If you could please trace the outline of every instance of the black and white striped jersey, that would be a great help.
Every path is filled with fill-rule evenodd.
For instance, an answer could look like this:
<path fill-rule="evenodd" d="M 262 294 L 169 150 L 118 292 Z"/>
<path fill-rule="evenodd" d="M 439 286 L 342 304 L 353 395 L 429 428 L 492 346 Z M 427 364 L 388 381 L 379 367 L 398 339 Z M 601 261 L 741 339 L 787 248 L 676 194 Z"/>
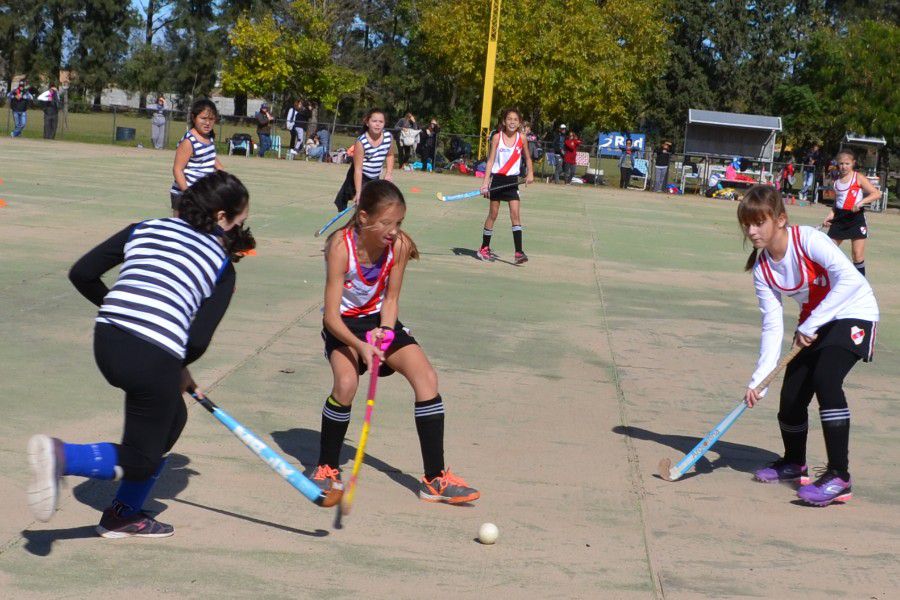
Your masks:
<path fill-rule="evenodd" d="M 215 172 L 216 151 L 214 142 L 206 143 L 202 142 L 189 131 L 183 137 L 181 141 L 187 139 L 191 142 L 192 148 L 192 153 L 185 167 L 184 172 L 188 187 L 191 187 L 196 181 L 205 176 Z M 177 195 L 183 192 L 178 186 L 177 182 L 173 182 L 171 192 Z"/>
<path fill-rule="evenodd" d="M 362 171 L 364 175 L 370 179 L 376 179 L 380 178 L 384 164 L 392 148 L 392 136 L 390 132 L 385 130 L 382 134 L 381 142 L 377 146 L 373 146 L 365 132 L 356 139 L 362 145 L 364 152 Z"/>
<path fill-rule="evenodd" d="M 116 282 L 103 299 L 96 321 L 113 325 L 153 344 L 182 359 L 186 357 L 186 348 L 191 324 L 201 304 L 211 296 L 223 271 L 230 262 L 223 248 L 216 237 L 210 234 L 201 233 L 179 218 L 166 218 L 141 222 L 134 227 L 124 249 L 124 262 Z"/>

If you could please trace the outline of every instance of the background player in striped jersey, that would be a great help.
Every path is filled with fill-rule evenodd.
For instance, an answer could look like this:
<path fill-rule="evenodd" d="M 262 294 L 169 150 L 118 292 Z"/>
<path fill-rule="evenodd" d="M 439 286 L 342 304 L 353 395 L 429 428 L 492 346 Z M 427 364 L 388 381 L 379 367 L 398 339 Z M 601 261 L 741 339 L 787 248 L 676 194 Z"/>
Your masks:
<path fill-rule="evenodd" d="M 192 127 L 182 138 L 177 147 L 173 167 L 174 181 L 170 191 L 172 209 L 177 213 L 178 198 L 199 179 L 223 168 L 217 157 L 214 140 L 214 126 L 218 122 L 219 116 L 216 105 L 210 99 L 199 99 L 192 104 L 189 115 Z"/>
<path fill-rule="evenodd" d="M 851 498 L 851 482 L 848 466 L 850 414 L 843 388 L 843 380 L 858 360 L 872 360 L 879 311 L 872 288 L 835 244 L 823 233 L 809 226 L 788 226 L 788 218 L 780 193 L 771 186 L 757 185 L 748 190 L 738 208 L 738 219 L 746 238 L 752 242 L 754 249 L 744 268 L 752 271 L 762 319 L 761 347 L 758 363 L 744 398 L 750 408 L 760 399 L 754 389 L 778 361 L 783 335 L 782 296 L 788 296 L 797 301 L 801 309 L 793 343 L 804 348 L 787 366 L 781 391 L 778 419 L 785 450 L 783 457 L 756 472 L 756 479 L 763 482 L 801 481 L 797 496 L 807 503 L 823 506 L 835 501 L 845 501 Z M 808 407 L 814 394 L 818 399 L 828 461 L 826 469 L 814 483 L 807 484 L 806 449 L 808 426 Z"/>
<path fill-rule="evenodd" d="M 456 503 L 474 501 L 480 493 L 445 467 L 443 442 L 444 424 L 444 407 L 438 388 L 437 374 L 419 345 L 398 319 L 399 299 L 405 268 L 410 258 L 419 258 L 416 244 L 400 228 L 407 209 L 403 195 L 392 182 L 374 181 L 363 186 L 357 209 L 347 225 L 329 236 L 325 248 L 327 274 L 322 337 L 325 343 L 325 354 L 331 365 L 334 381 L 331 393 L 324 403 L 321 422 L 320 456 L 313 478 L 324 490 L 340 481 L 340 453 L 350 419 L 351 405 L 358 386 L 359 376 L 371 367 L 372 357 L 376 353 L 383 361 L 379 374 L 384 377 L 398 370 L 409 382 L 415 394 L 415 419 L 424 465 L 424 476 L 419 485 L 419 497 L 426 501 Z M 372 331 L 379 345 L 385 328 L 395 332 L 393 343 L 386 352 L 365 342 L 366 332 Z"/>
<path fill-rule="evenodd" d="M 204 354 L 234 292 L 236 275 L 232 262 L 239 260 L 239 251 L 254 247 L 253 237 L 242 226 L 250 208 L 247 190 L 235 176 L 220 171 L 198 181 L 182 195 L 178 217 L 151 220 L 128 226 L 83 256 L 70 270 L 70 280 L 87 299 L 100 307 L 95 326 L 94 349 L 97 365 L 109 383 L 125 391 L 125 424 L 121 443 L 71 444 L 43 435 L 32 436 L 27 447 L 35 479 L 27 491 L 31 509 L 37 519 L 47 522 L 56 510 L 60 476 L 71 475 L 101 479 L 123 479 L 114 501 L 103 513 L 96 531 L 104 537 L 167 537 L 175 530 L 140 511 L 164 465 L 164 456 L 178 440 L 187 418 L 182 392 L 195 386 L 187 366 Z M 116 283 L 109 290 L 101 279 L 103 274 L 122 263 Z"/>
<path fill-rule="evenodd" d="M 363 121 L 364 125 L 364 132 L 355 140 L 353 155 L 353 161 L 349 169 L 344 182 L 337 195 L 334 202 L 339 212 L 345 209 L 350 201 L 358 203 L 362 187 L 366 183 L 380 178 L 383 168 L 385 168 L 384 180 L 392 181 L 393 175 L 394 156 L 392 149 L 393 140 L 390 132 L 385 130 L 386 116 L 381 109 L 371 109 L 366 114 Z"/>
<path fill-rule="evenodd" d="M 851 239 L 851 255 L 854 266 L 865 276 L 865 244 L 868 234 L 864 207 L 878 200 L 880 193 L 865 176 L 860 176 L 855 169 L 856 161 L 852 151 L 844 150 L 835 155 L 840 176 L 834 181 L 835 201 L 832 209 L 823 224 L 829 227 L 828 236 L 839 245 L 846 239 Z"/>
<path fill-rule="evenodd" d="M 490 249 L 490 244 L 493 232 L 493 226 L 499 213 L 500 201 L 508 202 L 515 250 L 515 264 L 521 264 L 528 261 L 522 245 L 522 230 L 520 214 L 520 200 L 517 182 L 520 174 L 523 155 L 526 169 L 526 185 L 533 182 L 533 164 L 528 146 L 520 131 L 521 115 L 517 109 L 505 109 L 501 115 L 500 131 L 492 135 L 487 164 L 491 166 L 486 171 L 481 190 L 485 197 L 490 199 L 489 212 L 484 224 L 482 245 L 477 253 L 478 259 L 492 262 L 495 258 Z"/>

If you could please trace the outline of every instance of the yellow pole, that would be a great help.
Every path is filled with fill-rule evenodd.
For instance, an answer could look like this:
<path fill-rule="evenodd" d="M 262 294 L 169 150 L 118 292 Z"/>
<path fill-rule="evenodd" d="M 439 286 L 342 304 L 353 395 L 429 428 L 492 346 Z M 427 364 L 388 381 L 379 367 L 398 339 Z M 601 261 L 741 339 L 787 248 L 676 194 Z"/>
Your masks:
<path fill-rule="evenodd" d="M 489 27 L 489 32 L 485 71 L 483 98 L 478 153 L 479 158 L 486 158 L 489 148 L 492 113 L 492 98 L 499 28 L 501 0 L 492 0 Z"/>

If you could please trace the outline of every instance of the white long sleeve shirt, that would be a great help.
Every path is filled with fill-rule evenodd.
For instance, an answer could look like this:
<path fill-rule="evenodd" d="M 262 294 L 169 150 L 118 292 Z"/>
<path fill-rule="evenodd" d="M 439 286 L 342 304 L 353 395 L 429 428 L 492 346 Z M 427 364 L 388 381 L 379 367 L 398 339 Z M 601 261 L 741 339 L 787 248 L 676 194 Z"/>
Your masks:
<path fill-rule="evenodd" d="M 784 333 L 782 295 L 792 297 L 801 307 L 797 331 L 808 336 L 813 335 L 825 324 L 838 319 L 857 319 L 878 322 L 879 311 L 872 288 L 847 257 L 826 234 L 808 226 L 790 226 L 788 230 L 789 239 L 787 252 L 780 261 L 773 260 L 765 250 L 761 252 L 753 269 L 754 284 L 762 318 L 762 328 L 760 350 L 757 366 L 751 378 L 749 388 L 755 388 L 778 363 Z"/>

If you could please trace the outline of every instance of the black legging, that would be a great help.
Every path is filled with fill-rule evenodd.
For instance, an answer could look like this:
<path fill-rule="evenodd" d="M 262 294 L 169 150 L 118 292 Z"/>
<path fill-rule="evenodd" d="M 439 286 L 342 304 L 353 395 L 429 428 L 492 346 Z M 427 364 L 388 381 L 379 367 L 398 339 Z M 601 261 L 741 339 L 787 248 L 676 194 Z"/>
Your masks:
<path fill-rule="evenodd" d="M 410 158 L 413 148 L 412 146 L 406 146 L 401 144 L 399 147 L 398 159 L 399 163 L 399 169 L 409 162 Z"/>
<path fill-rule="evenodd" d="M 619 187 L 623 189 L 627 188 L 629 184 L 633 169 L 629 167 L 620 167 L 620 183 Z"/>
<path fill-rule="evenodd" d="M 823 416 L 847 409 L 847 403 L 843 388 L 843 380 L 861 357 L 841 346 L 827 346 L 820 349 L 813 347 L 805 349 L 787 366 L 781 391 L 778 418 L 785 447 L 785 457 L 792 462 L 805 463 L 806 440 L 808 429 L 808 407 L 814 394 L 818 400 L 820 412 Z M 849 422 L 849 410 L 845 419 L 830 419 L 822 421 L 829 467 L 846 471 L 848 462 Z"/>
<path fill-rule="evenodd" d="M 118 465 L 122 467 L 125 480 L 144 480 L 152 475 L 163 457 L 176 443 L 186 423 L 187 411 L 181 392 L 181 360 L 158 347 L 131 334 L 108 324 L 98 323 L 95 328 L 94 345 L 95 360 L 102 373 L 110 384 L 125 390 L 125 426 L 121 444 L 117 445 Z"/>

